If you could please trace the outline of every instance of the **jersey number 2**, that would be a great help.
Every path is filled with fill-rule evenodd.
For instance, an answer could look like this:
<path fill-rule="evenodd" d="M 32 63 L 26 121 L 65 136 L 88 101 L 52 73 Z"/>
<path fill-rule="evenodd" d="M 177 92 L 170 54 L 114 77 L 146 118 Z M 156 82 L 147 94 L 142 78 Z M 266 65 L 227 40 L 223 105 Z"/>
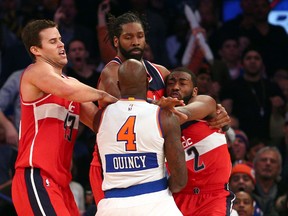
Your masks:
<path fill-rule="evenodd" d="M 187 150 L 187 154 L 190 155 L 191 155 L 193 151 L 194 155 L 194 170 L 197 171 L 201 170 L 205 168 L 205 166 L 203 162 L 202 163 L 200 166 L 199 162 L 199 158 L 200 156 L 198 150 L 197 151 L 196 147 L 193 146 L 188 149 Z"/>
<path fill-rule="evenodd" d="M 117 141 L 125 141 L 126 149 L 126 151 L 136 151 L 136 135 L 134 131 L 135 122 L 136 118 L 136 116 L 129 116 L 125 123 L 124 123 L 120 129 L 117 134 Z"/>

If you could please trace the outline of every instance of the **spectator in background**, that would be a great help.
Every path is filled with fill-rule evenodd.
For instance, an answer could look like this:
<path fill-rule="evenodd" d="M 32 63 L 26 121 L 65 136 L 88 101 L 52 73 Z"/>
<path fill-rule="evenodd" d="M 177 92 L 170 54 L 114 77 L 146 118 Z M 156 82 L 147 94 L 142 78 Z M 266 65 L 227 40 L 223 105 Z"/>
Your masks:
<path fill-rule="evenodd" d="M 204 94 L 205 95 L 212 95 L 212 85 L 213 83 L 211 71 L 208 65 L 205 67 L 201 67 L 196 74 L 196 78 L 198 90 L 198 94 L 200 95 Z"/>
<path fill-rule="evenodd" d="M 239 121 L 237 117 L 233 115 L 230 115 L 231 123 L 230 122 L 230 127 L 234 129 L 234 130 L 239 129 L 240 129 L 239 126 Z"/>
<path fill-rule="evenodd" d="M 215 38 L 212 48 L 213 49 L 216 56 L 218 55 L 217 51 L 219 48 L 221 43 L 222 42 L 218 40 L 223 37 L 225 35 L 232 35 L 234 34 L 239 36 L 240 35 L 245 35 L 248 30 L 252 28 L 254 21 L 253 15 L 254 9 L 254 5 L 255 1 L 253 0 L 241 0 L 240 2 L 240 6 L 242 10 L 242 13 L 241 13 L 234 18 L 224 22 L 217 32 Z M 247 41 L 246 37 L 243 38 Z"/>
<path fill-rule="evenodd" d="M 198 94 L 201 95 L 206 94 L 204 95 L 209 95 L 215 99 L 217 103 L 218 101 L 219 103 L 219 96 L 220 86 L 218 82 L 213 80 L 213 74 L 212 74 L 210 65 L 206 64 L 202 66 L 201 66 L 197 72 L 196 74 L 197 80 Z"/>
<path fill-rule="evenodd" d="M 110 0 L 103 0 L 98 6 L 97 14 L 98 18 L 98 22 L 96 27 L 98 39 L 98 44 L 100 52 L 101 60 L 106 64 L 114 58 L 116 54 L 116 51 L 113 45 L 109 40 L 108 36 L 107 21 L 106 23 L 107 15 L 111 10 L 110 5 Z"/>
<path fill-rule="evenodd" d="M 237 212 L 239 216 L 255 216 L 254 211 L 254 200 L 250 193 L 243 191 L 239 191 L 235 193 L 236 197 L 236 198 L 233 204 L 233 210 L 234 208 Z"/>
<path fill-rule="evenodd" d="M 53 20 L 55 12 L 56 12 L 59 2 L 59 0 L 40 0 L 42 1 L 34 0 L 30 0 L 26 1 L 21 1 L 21 11 L 24 15 L 24 20 L 23 20 L 25 24 L 31 20 L 40 19 L 46 19 Z"/>
<path fill-rule="evenodd" d="M 280 216 L 287 216 L 288 214 L 288 192 L 284 195 L 279 197 L 276 202 L 276 208 L 279 213 Z"/>
<path fill-rule="evenodd" d="M 82 40 L 87 44 L 87 48 L 90 54 L 91 58 L 92 59 L 97 62 L 100 58 L 97 53 L 98 47 L 96 41 L 97 41 L 96 34 L 95 32 L 91 30 L 87 27 L 77 22 L 77 13 L 78 15 L 77 1 L 73 0 L 60 0 L 59 5 L 54 15 L 54 22 L 58 24 L 59 31 L 62 37 L 62 39 L 63 43 L 67 45 L 73 38 L 78 38 Z"/>
<path fill-rule="evenodd" d="M 93 193 L 91 188 L 90 183 L 87 186 L 86 184 L 85 191 L 85 208 L 86 210 L 94 205 L 95 205 Z"/>
<path fill-rule="evenodd" d="M 103 67 L 103 65 L 95 65 L 93 61 L 91 62 L 90 54 L 85 43 L 86 42 L 81 39 L 75 38 L 70 40 L 70 42 L 66 45 L 67 49 L 67 56 L 69 63 L 70 64 L 66 67 L 65 72 L 67 76 L 71 76 L 77 79 L 81 82 L 92 87 L 95 87 L 95 83 L 98 83 L 98 80 L 100 76 L 100 72 Z"/>
<path fill-rule="evenodd" d="M 229 184 L 231 191 L 235 193 L 239 191 L 245 191 L 249 193 L 251 193 L 254 191 L 255 187 L 256 180 L 255 179 L 255 173 L 254 171 L 251 167 L 244 163 L 238 163 L 233 166 L 232 169 L 229 181 Z"/>
<path fill-rule="evenodd" d="M 232 168 L 231 175 L 229 180 L 229 184 L 231 191 L 235 193 L 236 197 L 236 200 L 238 199 L 237 194 L 242 191 L 243 191 L 251 195 L 254 200 L 253 195 L 254 191 L 256 182 L 255 177 L 255 173 L 253 168 L 244 163 L 237 163 L 239 164 L 235 164 Z M 251 215 L 258 216 L 262 216 L 263 214 L 260 208 L 258 203 L 256 201 L 253 205 L 254 209 L 253 207 L 254 213 Z M 233 209 L 235 205 L 235 203 L 237 207 L 237 201 L 236 201 L 234 201 Z"/>
<path fill-rule="evenodd" d="M 0 193 L 4 193 L 11 200 L 11 188 L 12 178 L 14 174 L 15 170 L 14 166 L 18 151 L 18 144 L 19 134 L 18 134 L 20 122 L 20 99 L 19 94 L 20 78 L 24 70 L 25 69 L 21 69 L 21 70 L 13 72 L 8 78 L 0 90 L 0 131 L 1 129 L 0 147 Z M 8 202 L 6 207 L 9 207 L 12 215 L 12 211 L 16 213 L 12 204 Z M 4 211 L 3 209 L 3 214 L 5 214 Z"/>
<path fill-rule="evenodd" d="M 19 14 L 21 7 L 20 1 L 14 0 L 1 0 L 0 2 L 1 10 L 0 14 L 1 20 L 1 22 L 7 31 L 8 31 L 6 36 L 10 35 L 8 36 L 15 38 L 9 43 L 5 45 L 10 46 L 12 41 L 16 41 L 20 42 L 21 35 L 21 31 L 23 27 L 23 15 L 24 14 L 20 13 Z"/>
<path fill-rule="evenodd" d="M 219 8 L 220 4 L 216 1 L 212 0 L 202 0 L 198 1 L 197 9 L 199 12 L 200 22 L 200 26 L 204 28 L 207 41 L 210 47 L 213 44 L 215 35 L 219 28 L 221 27 L 222 23 L 219 18 Z"/>
<path fill-rule="evenodd" d="M 256 155 L 254 161 L 254 165 L 256 180 L 256 182 L 254 194 L 254 198 L 257 202 L 261 210 L 263 211 L 264 215 L 279 215 L 275 206 L 277 198 L 285 193 L 285 189 L 280 187 L 279 180 L 282 168 L 282 159 L 281 155 L 279 151 L 276 147 L 268 147 L 268 146 L 259 150 Z"/>
<path fill-rule="evenodd" d="M 277 146 L 278 149 L 281 154 L 282 158 L 282 167 L 281 178 L 282 176 L 281 182 L 283 187 L 287 190 L 288 190 L 288 184 L 287 186 L 288 178 L 288 119 L 286 119 L 286 120 L 283 127 L 284 136 L 281 140 Z"/>
<path fill-rule="evenodd" d="M 5 138 L 7 143 L 16 147 L 18 146 L 18 134 L 21 114 L 20 105 L 19 89 L 20 85 L 20 78 L 24 70 L 25 69 L 21 69 L 11 74 L 3 86 L 0 90 L 0 125 L 4 126 L 5 132 Z M 11 115 L 10 117 L 8 116 Z"/>
<path fill-rule="evenodd" d="M 254 7 L 253 8 L 253 23 L 252 28 L 249 29 L 247 33 L 252 45 L 256 47 L 259 51 L 263 59 L 265 66 L 265 70 L 266 76 L 271 79 L 278 68 L 287 68 L 288 66 L 287 60 L 288 52 L 288 39 L 287 34 L 285 30 L 282 26 L 270 24 L 268 21 L 268 15 L 271 10 L 270 1 L 268 0 L 253 0 Z"/>
<path fill-rule="evenodd" d="M 271 144 L 276 146 L 280 146 L 279 145 L 284 136 L 284 132 L 283 127 L 285 123 L 286 114 L 288 118 L 288 69 L 283 68 L 278 70 L 277 70 L 272 79 L 272 81 L 278 85 L 282 91 L 285 101 L 286 102 L 284 106 L 280 107 L 273 112 L 271 116 L 270 123 Z"/>
<path fill-rule="evenodd" d="M 222 39 L 222 43 L 220 44 L 220 48 L 218 52 L 221 60 L 227 67 L 229 71 L 230 79 L 228 80 L 234 80 L 241 76 L 242 76 L 241 54 L 240 52 L 238 37 L 235 35 L 229 35 Z M 227 84 L 227 81 L 222 83 L 223 85 Z"/>
<path fill-rule="evenodd" d="M 240 77 L 221 89 L 220 96 L 223 105 L 229 114 L 235 115 L 239 120 L 239 126 L 247 135 L 249 140 L 255 137 L 264 138 L 269 138 L 270 120 L 272 109 L 280 107 L 284 105 L 284 102 L 281 90 L 277 85 L 272 83 L 267 79 L 263 78 L 263 67 L 264 67 L 262 58 L 258 50 L 252 47 L 248 47 L 244 52 L 242 56 L 243 73 L 243 77 Z"/>
<path fill-rule="evenodd" d="M 11 189 L 12 179 L 14 172 L 14 168 L 17 151 L 16 153 L 13 152 L 13 148 L 11 148 L 11 145 L 6 143 L 5 138 L 4 128 L 0 124 L 0 209 L 1 215 L 7 215 L 12 216 L 17 215 L 12 202 Z"/>
<path fill-rule="evenodd" d="M 249 141 L 247 136 L 242 130 L 236 129 L 238 130 L 234 130 L 235 134 L 235 139 L 231 146 L 233 153 L 234 158 L 232 158 L 232 162 L 235 163 L 245 163 L 247 160 L 247 154 L 249 147 Z"/>
<path fill-rule="evenodd" d="M 268 141 L 264 139 L 261 139 L 257 137 L 250 139 L 249 141 L 249 147 L 246 155 L 247 157 L 247 164 L 253 167 L 253 163 L 255 156 L 260 149 L 268 145 Z"/>
<path fill-rule="evenodd" d="M 276 83 L 280 86 L 282 81 L 285 80 L 287 80 L 288 78 L 288 69 L 284 68 L 279 68 L 274 74 L 273 78 L 272 76 L 272 81 Z"/>
<path fill-rule="evenodd" d="M 21 7 L 23 3 L 21 1 L 13 0 L 4 0 L 0 2 L 0 19 L 1 17 L 0 26 L 0 55 L 1 53 L 0 60 L 0 88 L 2 87 L 7 79 L 14 71 L 18 70 L 27 66 L 31 63 L 29 56 L 25 50 L 25 48 L 21 42 L 21 31 L 25 23 L 23 21 L 25 17 L 21 11 Z"/>
<path fill-rule="evenodd" d="M 94 88 L 100 76 L 98 69 L 95 64 L 91 63 L 89 53 L 83 40 L 75 38 L 68 43 L 67 48 L 67 56 L 69 64 L 66 68 L 66 75 L 70 76 L 75 78 L 81 82 Z M 73 152 L 74 161 L 74 165 L 78 171 L 76 176 L 73 178 L 80 183 L 84 188 L 89 182 L 89 173 L 90 163 L 92 159 L 92 154 L 95 141 L 95 133 L 82 123 L 80 121 L 79 129 Z M 93 103 L 97 105 L 97 101 Z"/>
<path fill-rule="evenodd" d="M 169 35 L 166 39 L 166 47 L 170 64 L 169 64 L 168 68 L 175 68 L 181 66 L 182 66 L 182 58 L 189 39 L 189 37 L 191 33 L 189 25 L 186 18 L 183 14 L 184 13 L 178 13 L 174 18 L 172 25 L 173 27 L 173 33 Z"/>

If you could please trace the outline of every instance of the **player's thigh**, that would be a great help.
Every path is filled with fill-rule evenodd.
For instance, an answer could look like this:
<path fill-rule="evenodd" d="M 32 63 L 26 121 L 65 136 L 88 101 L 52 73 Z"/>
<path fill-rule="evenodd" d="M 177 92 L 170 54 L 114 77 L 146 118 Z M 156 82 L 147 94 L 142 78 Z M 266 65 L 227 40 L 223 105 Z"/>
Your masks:
<path fill-rule="evenodd" d="M 63 189 L 56 184 L 52 179 L 48 177 L 44 174 L 38 169 L 31 169 L 26 168 L 25 170 L 17 170 L 13 179 L 12 186 L 12 196 L 14 205 L 16 209 L 18 215 L 50 215 L 48 216 L 59 215 L 68 216 L 73 215 L 67 204 L 71 202 L 75 204 L 74 198 L 66 198 L 69 196 L 63 195 Z"/>

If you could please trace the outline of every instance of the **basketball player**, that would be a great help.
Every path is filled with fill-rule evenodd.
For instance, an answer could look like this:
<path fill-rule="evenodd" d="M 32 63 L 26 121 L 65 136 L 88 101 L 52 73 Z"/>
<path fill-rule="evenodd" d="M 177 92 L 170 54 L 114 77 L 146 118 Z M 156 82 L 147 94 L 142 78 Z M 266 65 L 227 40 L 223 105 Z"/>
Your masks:
<path fill-rule="evenodd" d="M 108 33 L 110 41 L 116 49 L 117 53 L 116 57 L 107 64 L 102 71 L 98 85 L 98 89 L 101 89 L 120 99 L 120 93 L 117 85 L 118 77 L 118 69 L 122 63 L 129 59 L 136 59 L 143 62 L 146 70 L 147 75 L 149 79 L 149 89 L 147 93 L 147 98 L 150 98 L 156 100 L 160 99 L 164 94 L 165 85 L 164 80 L 166 76 L 170 73 L 164 66 L 152 63 L 144 59 L 143 60 L 143 55 L 144 49 L 146 45 L 146 41 L 145 37 L 147 24 L 137 15 L 131 12 L 127 12 L 117 17 L 117 18 L 111 15 L 109 18 L 108 27 Z"/>
<path fill-rule="evenodd" d="M 108 26 L 108 31 L 110 42 L 113 44 L 117 51 L 117 56 L 107 64 L 101 73 L 98 85 L 98 89 L 101 89 L 120 99 L 120 92 L 117 84 L 118 78 L 118 70 L 120 65 L 128 59 L 136 59 L 141 61 L 145 67 L 145 68 L 149 82 L 147 96 L 148 99 L 158 100 L 165 94 L 165 79 L 170 73 L 165 67 L 150 62 L 143 59 L 143 52 L 146 42 L 145 38 L 146 30 L 146 24 L 140 17 L 133 13 L 128 12 L 116 18 L 112 15 L 109 19 Z M 95 150 L 93 153 L 93 157 L 90 168 L 90 172 L 89 174 L 91 187 L 93 192 L 96 204 L 103 198 L 103 194 L 100 189 L 102 184 L 99 180 L 101 179 L 102 171 L 98 169 L 101 165 L 98 159 L 97 146 L 95 144 Z M 230 123 L 230 119 L 223 107 L 215 119 L 209 121 L 210 125 L 218 128 Z M 101 107 L 101 102 L 99 104 Z"/>
<path fill-rule="evenodd" d="M 171 192 L 178 192 L 185 186 L 187 179 L 187 172 L 183 149 L 180 140 L 180 127 L 178 119 L 170 111 L 162 109 L 158 106 L 147 102 L 147 96 L 148 84 L 145 66 L 139 61 L 130 58 L 119 67 L 118 77 L 121 96 L 120 100 L 114 104 L 109 105 L 102 113 L 98 112 L 94 120 L 94 130 L 97 136 L 96 140 L 102 164 L 103 176 L 102 188 L 104 192 L 104 198 L 98 203 L 96 215 L 130 215 L 182 215 L 174 202 Z M 165 165 L 165 157 L 170 167 L 170 175 L 167 180 Z"/>
<path fill-rule="evenodd" d="M 77 133 L 79 123 L 79 119 L 92 129 L 93 118 L 98 109 L 91 101 L 101 100 L 104 104 L 115 102 L 118 100 L 103 91 L 97 90 L 81 83 L 75 79 L 62 75 L 62 69 L 66 65 L 67 61 L 66 55 L 61 37 L 55 23 L 47 20 L 36 20 L 27 24 L 22 33 L 22 39 L 26 48 L 34 63 L 28 66 L 21 77 L 20 86 L 21 115 L 20 136 L 18 155 L 16 162 L 16 172 L 12 184 L 12 198 L 18 215 L 22 216 L 33 215 L 62 215 L 60 216 L 80 215 L 69 187 L 71 179 L 70 168 L 73 148 Z"/>
<path fill-rule="evenodd" d="M 183 100 L 187 106 L 177 107 L 178 111 L 185 113 L 188 117 L 188 121 L 181 125 L 182 136 L 181 141 L 185 152 L 186 164 L 188 171 L 188 181 L 186 187 L 179 192 L 173 194 L 176 203 L 178 207 L 185 216 L 210 215 L 230 215 L 231 208 L 234 195 L 228 188 L 228 183 L 231 170 L 231 164 L 230 155 L 227 147 L 225 135 L 218 130 L 210 128 L 206 120 L 212 118 L 216 115 L 216 103 L 214 99 L 207 95 L 201 95 L 197 96 L 197 91 L 196 78 L 195 74 L 185 68 L 175 68 L 167 78 L 166 85 L 166 94 L 171 97 Z"/>

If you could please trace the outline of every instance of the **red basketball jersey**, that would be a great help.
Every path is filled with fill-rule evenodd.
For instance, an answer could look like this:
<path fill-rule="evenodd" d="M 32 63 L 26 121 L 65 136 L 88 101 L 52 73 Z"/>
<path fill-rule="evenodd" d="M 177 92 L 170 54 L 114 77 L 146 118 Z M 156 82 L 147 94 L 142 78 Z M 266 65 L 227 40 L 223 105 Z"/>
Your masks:
<path fill-rule="evenodd" d="M 74 144 L 78 129 L 79 122 L 80 104 L 75 102 L 69 101 L 49 94 L 33 102 L 24 102 L 21 97 L 21 116 L 19 149 L 16 164 L 16 169 L 21 168 L 32 167 L 39 168 L 53 178 L 60 186 L 67 187 L 71 179 L 70 168 Z"/>
<path fill-rule="evenodd" d="M 183 190 L 187 189 L 189 190 L 197 186 L 206 186 L 219 184 L 220 185 L 228 183 L 231 170 L 231 164 L 230 155 L 227 147 L 225 134 L 220 133 L 216 130 L 210 129 L 207 123 L 202 121 L 192 121 L 186 123 L 181 126 L 182 131 L 182 135 L 181 140 L 185 151 L 186 163 L 188 171 L 188 182 L 186 188 Z"/>

